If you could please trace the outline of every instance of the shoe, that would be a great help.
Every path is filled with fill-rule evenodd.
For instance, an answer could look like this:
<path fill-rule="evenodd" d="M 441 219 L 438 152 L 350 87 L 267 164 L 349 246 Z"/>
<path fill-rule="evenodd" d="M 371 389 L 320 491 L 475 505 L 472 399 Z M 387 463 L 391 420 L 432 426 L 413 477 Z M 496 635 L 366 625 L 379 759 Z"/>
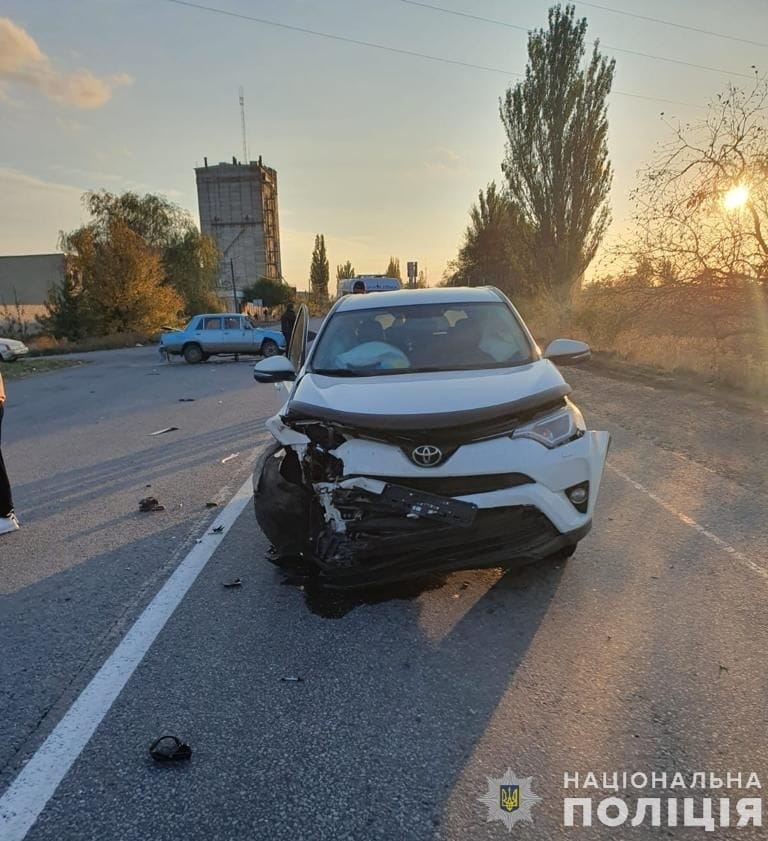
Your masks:
<path fill-rule="evenodd" d="M 19 530 L 20 525 L 16 516 L 12 511 L 7 517 L 0 518 L 0 535 Z"/>

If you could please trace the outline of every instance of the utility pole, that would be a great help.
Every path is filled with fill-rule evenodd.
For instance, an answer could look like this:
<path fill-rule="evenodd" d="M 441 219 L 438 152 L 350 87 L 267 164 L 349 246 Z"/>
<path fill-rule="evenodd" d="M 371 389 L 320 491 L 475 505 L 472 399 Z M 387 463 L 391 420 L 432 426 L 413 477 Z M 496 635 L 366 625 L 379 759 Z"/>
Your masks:
<path fill-rule="evenodd" d="M 233 294 L 234 312 L 239 312 L 238 300 L 237 295 L 237 291 L 234 272 L 233 259 L 231 258 L 230 260 L 231 278 Z"/>
<path fill-rule="evenodd" d="M 415 288 L 418 274 L 418 265 L 417 261 L 408 261 L 407 264 L 408 288 Z"/>

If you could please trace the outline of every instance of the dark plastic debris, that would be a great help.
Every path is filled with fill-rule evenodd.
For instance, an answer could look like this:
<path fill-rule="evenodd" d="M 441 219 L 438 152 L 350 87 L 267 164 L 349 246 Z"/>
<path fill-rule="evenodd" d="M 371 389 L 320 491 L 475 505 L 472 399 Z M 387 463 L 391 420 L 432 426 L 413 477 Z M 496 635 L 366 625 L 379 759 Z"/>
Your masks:
<path fill-rule="evenodd" d="M 224 532 L 224 528 L 223 524 L 218 526 L 214 527 L 211 532 L 211 534 L 220 534 Z"/>
<path fill-rule="evenodd" d="M 195 402 L 195 398 L 181 398 L 180 397 L 179 402 Z"/>
<path fill-rule="evenodd" d="M 159 762 L 165 762 L 191 759 L 192 751 L 191 747 L 173 735 L 166 735 L 158 738 L 151 744 L 149 750 L 152 758 Z"/>
<path fill-rule="evenodd" d="M 153 497 L 147 497 L 139 500 L 139 508 L 140 512 L 155 512 L 164 511 L 165 507 L 159 503 L 157 499 Z"/>
<path fill-rule="evenodd" d="M 240 578 L 236 578 L 227 582 L 223 582 L 223 586 L 226 588 L 237 588 L 242 586 L 242 581 Z"/>
<path fill-rule="evenodd" d="M 206 508 L 210 509 L 213 508 L 218 507 L 218 503 L 211 501 L 206 503 Z"/>

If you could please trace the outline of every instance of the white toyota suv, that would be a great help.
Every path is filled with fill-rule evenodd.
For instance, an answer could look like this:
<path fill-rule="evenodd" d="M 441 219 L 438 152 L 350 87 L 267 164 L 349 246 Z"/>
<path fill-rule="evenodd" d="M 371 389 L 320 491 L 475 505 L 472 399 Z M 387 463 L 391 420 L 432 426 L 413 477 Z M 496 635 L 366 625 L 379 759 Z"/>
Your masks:
<path fill-rule="evenodd" d="M 263 456 L 254 475 L 256 517 L 273 546 L 276 563 L 290 563 L 298 557 L 311 564 L 325 586 L 352 586 L 411 577 L 434 571 L 503 566 L 553 557 L 567 558 L 591 527 L 609 441 L 608 432 L 587 431 L 581 412 L 569 398 L 571 390 L 554 363 L 569 364 L 590 358 L 587 344 L 559 338 L 542 354 L 511 302 L 494 287 L 410 290 L 344 297 L 331 309 L 310 349 L 307 344 L 307 312 L 301 307 L 287 355 L 257 362 L 253 373 L 258 382 L 287 382 L 289 399 L 267 425 L 276 442 Z"/>

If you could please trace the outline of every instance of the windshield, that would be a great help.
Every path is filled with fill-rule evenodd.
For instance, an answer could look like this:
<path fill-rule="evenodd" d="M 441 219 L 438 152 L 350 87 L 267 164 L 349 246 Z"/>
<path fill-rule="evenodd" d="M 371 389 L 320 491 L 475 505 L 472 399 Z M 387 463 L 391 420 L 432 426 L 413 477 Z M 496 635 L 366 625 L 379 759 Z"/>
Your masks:
<path fill-rule="evenodd" d="M 311 369 L 317 373 L 339 376 L 365 376 L 406 373 L 490 369 L 522 364 L 532 361 L 532 348 L 526 335 L 512 311 L 502 302 L 447 303 L 393 307 L 335 313 L 318 339 L 311 362 Z"/>

